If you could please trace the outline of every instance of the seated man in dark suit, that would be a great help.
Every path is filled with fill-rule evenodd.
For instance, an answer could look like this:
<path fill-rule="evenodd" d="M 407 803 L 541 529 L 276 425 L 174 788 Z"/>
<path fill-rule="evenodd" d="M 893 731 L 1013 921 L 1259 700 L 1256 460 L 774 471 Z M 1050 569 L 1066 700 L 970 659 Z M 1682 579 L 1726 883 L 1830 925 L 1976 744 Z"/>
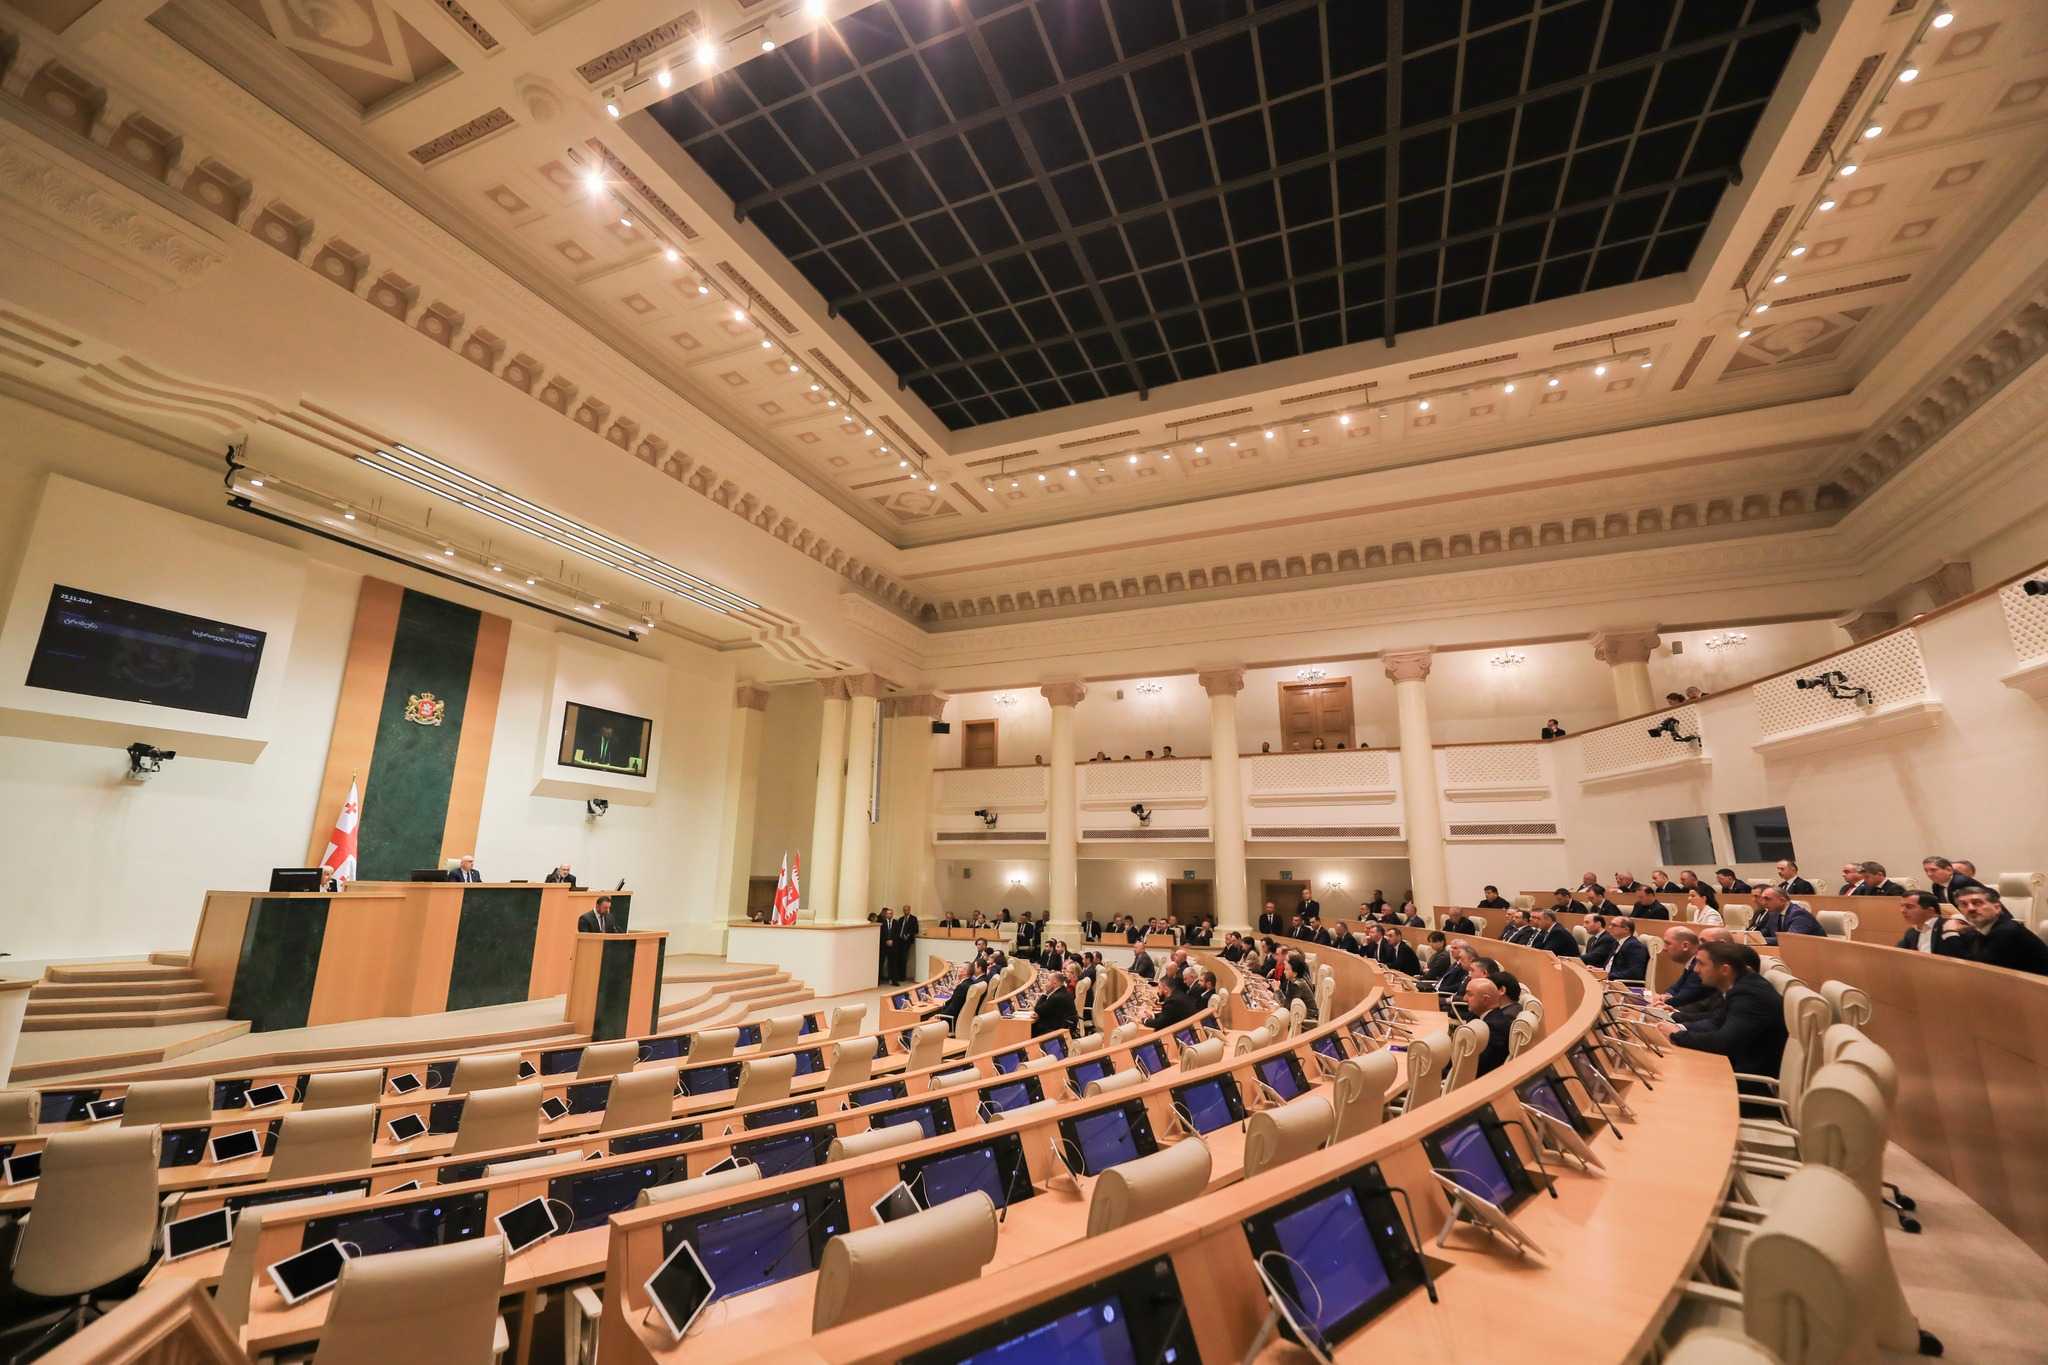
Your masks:
<path fill-rule="evenodd" d="M 965 997 L 974 983 L 983 980 L 985 972 L 983 961 L 978 958 L 969 967 L 968 971 L 956 985 L 946 1001 L 934 1012 L 934 1017 L 944 1019 L 949 1025 L 956 1022 L 965 1002 Z"/>
<path fill-rule="evenodd" d="M 1243 960 L 1247 953 L 1249 946 L 1237 931 L 1227 931 L 1225 944 L 1218 954 L 1225 960 L 1234 964 Z"/>
<path fill-rule="evenodd" d="M 1186 941 L 1193 946 L 1210 947 L 1213 942 L 1214 926 L 1213 921 L 1204 919 L 1190 928 Z"/>
<path fill-rule="evenodd" d="M 1357 954 L 1361 946 L 1348 923 L 1339 920 L 1329 934 L 1329 946 L 1342 951 Z"/>
<path fill-rule="evenodd" d="M 1444 920 L 1441 927 L 1445 933 L 1475 935 L 1479 933 L 1478 925 L 1470 916 L 1454 912 Z"/>
<path fill-rule="evenodd" d="M 1671 913 L 1669 907 L 1657 899 L 1647 886 L 1638 887 L 1637 899 L 1629 912 L 1633 918 L 1640 920 L 1648 919 L 1671 920 Z"/>
<path fill-rule="evenodd" d="M 1505 910 L 1511 908 L 1511 902 L 1502 897 L 1497 887 L 1492 885 L 1488 885 L 1483 888 L 1485 894 L 1477 903 L 1477 908 L 1491 910 Z"/>
<path fill-rule="evenodd" d="M 1732 869 L 1723 867 L 1717 870 L 1716 877 L 1721 895 L 1750 895 L 1753 889 L 1750 884 L 1740 878 Z"/>
<path fill-rule="evenodd" d="M 1542 949 L 1562 958 L 1577 958 L 1582 955 L 1575 936 L 1558 920 L 1556 911 L 1545 909 L 1535 912 L 1536 929 L 1534 935 L 1528 940 L 1530 946 Z"/>
<path fill-rule="evenodd" d="M 1960 871 L 1950 859 L 1932 855 L 1922 860 L 1923 871 L 1928 875 L 1930 893 L 1942 904 L 1954 905 L 1961 892 L 1967 889 L 1984 885 L 1979 880 Z"/>
<path fill-rule="evenodd" d="M 569 864 L 565 863 L 558 865 L 544 879 L 545 884 L 574 884 L 575 878 Z"/>
<path fill-rule="evenodd" d="M 1776 944 L 1782 934 L 1804 934 L 1814 936 L 1825 936 L 1825 929 L 1804 903 L 1790 900 L 1781 888 L 1766 888 L 1756 894 L 1755 902 L 1757 913 L 1748 928 L 1760 935 L 1767 944 Z"/>
<path fill-rule="evenodd" d="M 1662 1004 L 1674 1010 L 1682 1010 L 1713 1000 L 1717 994 L 1701 980 L 1693 965 L 1701 944 L 1699 932 L 1685 926 L 1674 926 L 1663 934 L 1663 949 L 1661 956 L 1678 968 L 1679 973 L 1671 989 L 1658 997 Z"/>
<path fill-rule="evenodd" d="M 1432 982 L 1440 978 L 1450 969 L 1452 962 L 1448 949 L 1447 935 L 1441 931 L 1433 931 L 1428 934 L 1425 947 L 1418 951 L 1418 960 L 1423 968 L 1417 975 Z"/>
<path fill-rule="evenodd" d="M 1420 964 L 1414 949 L 1394 931 L 1383 932 L 1373 956 L 1381 966 L 1410 976 L 1420 973 Z"/>
<path fill-rule="evenodd" d="M 1156 972 L 1156 965 L 1145 948 L 1141 945 L 1134 953 L 1131 968 L 1132 974 L 1148 980 L 1154 979 Z"/>
<path fill-rule="evenodd" d="M 1941 953 L 1945 942 L 1950 936 L 1944 925 L 1940 902 L 1935 893 L 1924 891 L 1908 891 L 1900 899 L 1900 912 L 1906 927 L 1901 937 L 1894 946 L 1903 950 L 1930 953 Z"/>
<path fill-rule="evenodd" d="M 1588 917 L 1585 926 L 1588 936 L 1581 955 L 1587 967 L 1605 969 L 1617 946 L 1615 939 L 1606 932 L 1610 917 L 1603 914 L 1595 914 Z"/>
<path fill-rule="evenodd" d="M 1489 1038 L 1478 1056 L 1476 1075 L 1483 1076 L 1496 1069 L 1508 1059 L 1511 1025 L 1520 1012 L 1519 1008 L 1510 1004 L 1501 986 L 1493 980 L 1481 977 L 1472 979 L 1466 987 L 1463 998 L 1469 1015 L 1485 1024 Z"/>
<path fill-rule="evenodd" d="M 1071 1032 L 1077 1031 L 1078 1015 L 1073 991 L 1075 982 L 1071 973 L 1062 972 L 1058 977 L 1054 988 L 1038 1000 L 1035 1007 L 1031 1035 L 1035 1037 L 1064 1030 Z"/>
<path fill-rule="evenodd" d="M 1812 882 L 1800 875 L 1797 862 L 1787 859 L 1781 859 L 1776 863 L 1775 868 L 1782 888 L 1788 896 L 1813 895 L 1818 894 L 1817 889 Z"/>
<path fill-rule="evenodd" d="M 1857 866 L 1858 882 L 1846 893 L 1855 896 L 1886 896 L 1895 898 L 1903 894 L 1904 889 L 1888 878 L 1884 864 L 1874 861 L 1865 861 Z"/>
<path fill-rule="evenodd" d="M 475 865 L 474 855 L 464 854 L 458 861 L 458 866 L 447 873 L 447 880 L 460 882 L 475 883 L 483 881 Z"/>
<path fill-rule="evenodd" d="M 579 916 L 577 926 L 579 933 L 613 933 L 622 931 L 623 927 L 611 913 L 612 899 L 608 896 L 599 896 L 592 909 Z"/>
<path fill-rule="evenodd" d="M 1608 963 L 1607 972 L 1610 980 L 1640 984 L 1646 981 L 1649 962 L 1649 950 L 1635 935 L 1635 921 L 1625 916 L 1611 919 L 1608 933 L 1617 943 Z"/>
<path fill-rule="evenodd" d="M 1471 977 L 1474 958 L 1471 948 L 1466 942 L 1453 942 L 1447 950 L 1452 964 L 1436 980 L 1436 989 L 1439 995 L 1453 999 L 1461 999 L 1465 988 Z"/>
<path fill-rule="evenodd" d="M 1958 897 L 1957 914 L 1945 923 L 1951 935 L 1941 951 L 1946 955 L 2029 974 L 2048 976 L 2048 943 L 2004 909 L 1998 891 L 1981 885 L 1965 889 Z"/>
<path fill-rule="evenodd" d="M 1779 994 L 1759 973 L 1760 960 L 1753 948 L 1729 941 L 1704 944 L 1695 962 L 1701 980 L 1722 996 L 1722 1008 L 1708 1017 L 1688 1024 L 1659 1024 L 1676 1046 L 1723 1055 L 1737 1073 L 1774 1077 L 1779 1074 L 1787 1038 L 1784 1004 Z M 1744 1106 L 1763 1112 L 1762 1106 Z"/>
<path fill-rule="evenodd" d="M 1500 938 L 1505 942 L 1520 944 L 1526 942 L 1534 933 L 1529 921 L 1528 913 L 1519 909 L 1510 909 L 1505 913 L 1504 922 Z"/>
<path fill-rule="evenodd" d="M 1184 970 L 1182 978 L 1172 983 L 1165 992 L 1160 1005 L 1146 1022 L 1147 1029 L 1157 1030 L 1171 1028 L 1200 1013 L 1206 1006 L 1205 1000 L 1198 988 L 1200 977 L 1196 969 L 1191 967 Z"/>

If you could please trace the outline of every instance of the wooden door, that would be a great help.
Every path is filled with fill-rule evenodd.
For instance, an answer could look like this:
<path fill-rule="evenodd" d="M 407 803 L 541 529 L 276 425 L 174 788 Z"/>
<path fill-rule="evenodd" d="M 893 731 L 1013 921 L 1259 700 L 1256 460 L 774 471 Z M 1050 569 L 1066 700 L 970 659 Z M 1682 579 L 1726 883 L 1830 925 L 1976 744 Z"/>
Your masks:
<path fill-rule="evenodd" d="M 1293 915 L 1298 912 L 1308 884 L 1297 881 L 1262 881 L 1261 903 L 1252 916 L 1254 924 L 1267 901 L 1273 903 L 1280 916 L 1284 927 Z"/>
<path fill-rule="evenodd" d="M 1280 684 L 1279 708 L 1283 748 L 1291 752 L 1314 750 L 1316 739 L 1322 739 L 1324 749 L 1335 749 L 1340 743 L 1347 748 L 1354 747 L 1355 731 L 1350 679 L 1337 679 L 1323 682 L 1301 684 Z"/>
<path fill-rule="evenodd" d="M 996 723 L 992 721 L 966 721 L 963 731 L 963 755 L 962 766 L 966 768 L 991 768 L 997 766 Z"/>
<path fill-rule="evenodd" d="M 1213 881 L 1183 879 L 1168 883 L 1169 899 L 1169 917 L 1183 925 L 1191 925 L 1214 918 L 1214 902 Z"/>

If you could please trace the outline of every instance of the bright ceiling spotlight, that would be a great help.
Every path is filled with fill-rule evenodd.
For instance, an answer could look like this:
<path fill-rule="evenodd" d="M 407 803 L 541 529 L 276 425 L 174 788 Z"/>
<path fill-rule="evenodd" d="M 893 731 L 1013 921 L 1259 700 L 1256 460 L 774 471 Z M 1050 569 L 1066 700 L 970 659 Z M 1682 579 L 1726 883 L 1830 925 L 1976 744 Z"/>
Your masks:
<path fill-rule="evenodd" d="M 708 38 L 700 38 L 695 45 L 695 57 L 701 65 L 709 66 L 715 63 L 717 52 L 715 44 Z"/>
<path fill-rule="evenodd" d="M 260 478 L 251 478 L 249 481 L 251 487 L 258 488 L 264 487 L 264 480 Z"/>
<path fill-rule="evenodd" d="M 760 343 L 760 347 L 763 349 L 772 349 L 773 345 L 772 341 L 764 338 Z"/>
<path fill-rule="evenodd" d="M 1134 453 L 1128 456 L 1128 463 L 1133 465 L 1138 464 L 1139 456 Z"/>
<path fill-rule="evenodd" d="M 707 296 L 710 292 L 709 287 L 703 283 L 699 283 L 696 287 L 700 296 Z"/>
<path fill-rule="evenodd" d="M 1784 285 L 1789 279 L 1789 274 L 1781 272 L 1773 276 L 1771 283 L 1774 285 Z"/>
<path fill-rule="evenodd" d="M 451 557 L 455 555 L 455 549 L 448 547 L 444 547 L 443 552 L 444 556 Z"/>
<path fill-rule="evenodd" d="M 1752 329 L 1744 328 L 1737 332 L 1738 339 L 1746 339 L 1752 335 Z"/>
<path fill-rule="evenodd" d="M 1860 168 L 1857 163 L 1851 162 L 1845 164 L 1839 168 L 1838 173 L 1843 178 L 1854 176 Z"/>
<path fill-rule="evenodd" d="M 1546 387 L 1553 388 L 1559 387 L 1561 381 L 1556 377 L 1553 376 L 1546 379 Z"/>
<path fill-rule="evenodd" d="M 1605 377 L 1608 367 L 1603 363 L 1594 367 L 1593 374 L 1597 377 Z"/>
<path fill-rule="evenodd" d="M 1348 426 L 1352 422 L 1349 413 L 1340 415 L 1339 419 L 1339 424 L 1343 426 Z"/>
<path fill-rule="evenodd" d="M 1229 448 L 1238 448 L 1239 443 L 1236 439 L 1232 439 L 1227 442 Z"/>
<path fill-rule="evenodd" d="M 797 365 L 792 363 L 787 366 L 788 373 L 795 374 L 800 372 L 800 367 Z"/>
<path fill-rule="evenodd" d="M 1808 248 L 1802 243 L 1793 245 L 1788 254 L 1795 259 L 1806 254 Z"/>
<path fill-rule="evenodd" d="M 1069 467 L 1066 472 L 1067 477 L 1072 478 L 1078 477 L 1078 472 L 1076 468 Z"/>
<path fill-rule="evenodd" d="M 673 248 L 664 248 L 664 258 L 668 263 L 673 264 L 677 263 L 681 260 L 680 253 Z"/>
<path fill-rule="evenodd" d="M 1204 453 L 1206 447 L 1202 444 L 1198 443 L 1193 447 L 1195 453 L 1199 454 Z"/>
<path fill-rule="evenodd" d="M 863 431 L 863 436 L 874 436 L 874 429 L 868 426 L 864 426 Z"/>
<path fill-rule="evenodd" d="M 936 481 L 927 481 L 927 491 L 936 491 L 938 486 Z"/>
<path fill-rule="evenodd" d="M 1503 392 L 1506 394 L 1513 394 L 1516 390 L 1516 385 L 1511 381 L 1503 384 Z"/>
<path fill-rule="evenodd" d="M 633 223 L 630 217 L 622 216 L 618 221 L 621 226 L 629 229 L 633 227 Z"/>
<path fill-rule="evenodd" d="M 733 309 L 732 320 L 738 323 L 745 323 L 747 320 L 747 315 L 742 309 Z"/>
<path fill-rule="evenodd" d="M 1897 78 L 1900 83 L 1909 84 L 1916 80 L 1919 74 L 1918 68 L 1913 66 L 1907 66 L 1900 71 Z"/>
<path fill-rule="evenodd" d="M 351 511 L 344 511 L 343 515 L 344 520 L 351 521 L 356 520 L 356 514 Z"/>
<path fill-rule="evenodd" d="M 664 90 L 672 89 L 673 77 L 668 68 L 662 68 L 657 74 L 656 78 L 658 86 Z"/>
<path fill-rule="evenodd" d="M 1162 451 L 1160 455 L 1161 459 L 1165 461 L 1169 461 L 1173 458 L 1171 451 Z"/>
<path fill-rule="evenodd" d="M 1945 29 L 1953 23 L 1955 15 L 1945 7 L 1933 17 L 1931 26 L 1935 29 Z"/>
<path fill-rule="evenodd" d="M 527 586 L 531 586 L 535 585 L 537 580 L 531 577 L 525 578 L 525 583 Z"/>
<path fill-rule="evenodd" d="M 765 53 L 774 51 L 776 46 L 775 40 L 771 37 L 764 36 L 761 41 L 760 46 L 760 50 Z"/>
<path fill-rule="evenodd" d="M 879 447 L 880 452 L 885 454 L 889 452 L 889 447 L 883 445 Z"/>
<path fill-rule="evenodd" d="M 1761 302 L 1756 305 L 1752 311 L 1759 314 L 1769 311 L 1771 305 L 1767 302 Z"/>
<path fill-rule="evenodd" d="M 1820 212 L 1829 212 L 1834 210 L 1836 206 L 1836 201 L 1831 198 L 1822 200 L 1818 205 L 1816 209 Z"/>
<path fill-rule="evenodd" d="M 594 168 L 584 172 L 583 181 L 587 192 L 594 197 L 604 192 L 605 183 L 601 173 Z"/>
<path fill-rule="evenodd" d="M 816 20 L 822 20 L 825 16 L 825 0 L 806 0 L 804 11 L 807 17 Z"/>
<path fill-rule="evenodd" d="M 1873 140 L 1881 136 L 1883 129 L 1882 125 L 1873 123 L 1864 130 L 1862 136 L 1863 140 Z"/>
<path fill-rule="evenodd" d="M 1047 476 L 1044 472 L 1037 473 L 1037 481 L 1042 482 L 1047 482 Z"/>
<path fill-rule="evenodd" d="M 1266 441 L 1273 441 L 1276 437 L 1275 431 L 1271 429 L 1266 429 L 1263 434 Z"/>
<path fill-rule="evenodd" d="M 615 120 L 621 118 L 621 112 L 619 106 L 614 102 L 608 101 L 605 106 L 608 115 Z"/>
<path fill-rule="evenodd" d="M 503 571 L 503 564 L 493 563 L 491 566 L 491 571 L 495 573 Z"/>
<path fill-rule="evenodd" d="M 909 463 L 906 457 L 899 459 L 899 468 L 907 468 Z"/>
<path fill-rule="evenodd" d="M 1427 398 L 1419 401 L 1418 407 L 1419 411 L 1426 412 L 1431 411 L 1431 402 Z"/>
<path fill-rule="evenodd" d="M 1640 363 L 1639 368 L 1645 370 L 1653 368 L 1653 362 L 1649 360 L 1645 360 Z"/>

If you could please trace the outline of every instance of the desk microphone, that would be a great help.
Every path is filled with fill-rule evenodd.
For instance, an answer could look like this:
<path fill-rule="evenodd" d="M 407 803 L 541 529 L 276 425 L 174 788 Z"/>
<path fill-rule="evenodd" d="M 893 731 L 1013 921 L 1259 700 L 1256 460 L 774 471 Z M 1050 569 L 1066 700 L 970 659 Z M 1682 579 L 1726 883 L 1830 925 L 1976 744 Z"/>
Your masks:
<path fill-rule="evenodd" d="M 1408 1192 L 1403 1188 L 1382 1180 L 1371 1187 L 1371 1192 L 1398 1196 L 1407 1213 L 1405 1230 L 1409 1232 L 1414 1246 L 1429 1300 L 1433 1304 L 1439 1303 L 1439 1298 L 1432 1274 L 1427 1263 L 1428 1259 L 1422 1248 L 1423 1244 Z"/>
<path fill-rule="evenodd" d="M 1480 1115 L 1482 1124 L 1491 1127 L 1494 1131 L 1503 1132 L 1511 1125 L 1522 1129 L 1529 1148 L 1548 1187 L 1548 1192 L 1553 1199 L 1559 1198 L 1556 1179 L 1550 1175 L 1543 1154 L 1542 1144 L 1538 1140 L 1533 1130 L 1524 1119 L 1518 1117 L 1503 1119 L 1496 1115 L 1489 1120 L 1485 1115 Z M 1511 1138 L 1509 1144 L 1511 1151 L 1513 1147 Z"/>
<path fill-rule="evenodd" d="M 800 1241 L 807 1243 L 811 1235 L 834 1211 L 828 1200 L 826 1207 L 817 1214 L 808 1219 L 797 1235 L 787 1240 L 763 1265 L 770 1268 L 779 1263 Z M 793 1192 L 791 1197 L 801 1199 L 804 1192 Z"/>
<path fill-rule="evenodd" d="M 1015 1197 L 1019 1175 L 1024 1176 L 1028 1184 L 1028 1163 L 1025 1159 L 1020 1139 L 1017 1145 L 1016 1159 L 1011 1168 L 1004 1192 L 1003 1206 L 998 1212 L 998 1220 L 999 1226 L 1005 1222 L 1008 1210 Z M 993 1156 L 994 1152 L 993 1145 L 990 1150 Z"/>

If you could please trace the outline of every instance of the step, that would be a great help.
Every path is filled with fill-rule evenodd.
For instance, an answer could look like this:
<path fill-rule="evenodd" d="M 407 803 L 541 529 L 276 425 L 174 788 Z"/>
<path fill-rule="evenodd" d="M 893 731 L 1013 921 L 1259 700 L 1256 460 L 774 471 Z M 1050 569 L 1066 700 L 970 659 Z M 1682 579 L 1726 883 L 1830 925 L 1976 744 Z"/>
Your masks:
<path fill-rule="evenodd" d="M 138 1036 L 133 1045 L 123 1050 L 89 1055 L 74 1055 L 26 1063 L 18 1056 L 10 1074 L 10 1083 L 76 1079 L 109 1070 L 143 1067 L 172 1060 L 185 1054 L 224 1043 L 250 1032 L 249 1021 L 222 1020 L 214 1029 L 194 1034 L 174 1043 L 152 1044 L 145 1035 Z"/>
<path fill-rule="evenodd" d="M 190 967 L 190 951 L 156 951 L 149 954 L 148 959 L 150 963 L 160 965 L 172 965 Z"/>
<path fill-rule="evenodd" d="M 30 990 L 30 1001 L 68 999 L 86 997 L 148 996 L 203 990 L 203 985 L 197 977 L 185 976 L 137 981 L 39 981 Z"/>
<path fill-rule="evenodd" d="M 781 994 L 746 1002 L 744 1006 L 749 1019 L 763 1017 L 768 1011 L 783 1012 L 785 1006 L 809 1001 L 814 998 L 814 992 L 798 983 L 794 983 Z"/>
<path fill-rule="evenodd" d="M 150 1027 L 173 1023 L 209 1021 L 226 1018 L 227 1007 L 215 1004 L 162 1010 L 128 1010 L 113 1012 L 35 1016 L 26 1017 L 21 1025 L 23 1032 L 38 1032 L 83 1029 Z"/>
<path fill-rule="evenodd" d="M 770 964 L 728 964 L 708 966 L 685 964 L 677 964 L 670 967 L 663 977 L 665 982 L 733 984 L 779 973 L 781 969 Z"/>
<path fill-rule="evenodd" d="M 32 1018 L 113 1012 L 158 1011 L 216 1004 L 209 992 L 200 989 L 151 996 L 73 997 L 57 999 L 29 999 L 25 1017 Z"/>
<path fill-rule="evenodd" d="M 791 984 L 795 984 L 792 979 L 783 974 L 780 979 L 769 980 L 720 993 L 724 999 L 736 1002 L 746 1002 L 779 995 L 783 991 Z"/>
<path fill-rule="evenodd" d="M 147 963 L 103 963 L 50 967 L 46 969 L 44 980 L 54 983 L 83 982 L 125 982 L 188 979 L 191 974 L 188 966 Z"/>

